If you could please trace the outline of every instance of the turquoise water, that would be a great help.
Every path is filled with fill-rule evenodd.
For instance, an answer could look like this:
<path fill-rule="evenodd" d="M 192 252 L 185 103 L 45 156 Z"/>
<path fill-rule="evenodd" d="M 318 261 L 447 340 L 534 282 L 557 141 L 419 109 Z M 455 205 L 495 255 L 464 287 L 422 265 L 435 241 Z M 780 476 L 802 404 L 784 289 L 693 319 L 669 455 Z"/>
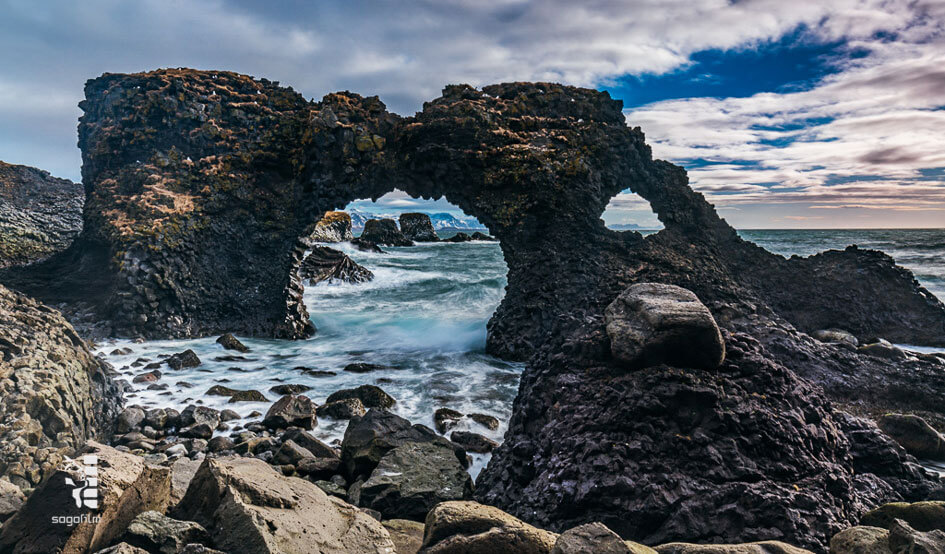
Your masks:
<path fill-rule="evenodd" d="M 499 441 L 503 435 L 523 365 L 501 361 L 485 354 L 486 324 L 504 295 L 507 269 L 497 242 L 424 244 L 405 248 L 385 248 L 386 254 L 364 253 L 345 243 L 333 245 L 375 273 L 375 280 L 366 284 L 320 284 L 305 288 L 305 302 L 319 333 L 307 340 L 293 341 L 240 338 L 253 351 L 243 360 L 231 361 L 214 359 L 238 353 L 223 350 L 212 338 L 138 343 L 122 340 L 105 342 L 97 350 L 130 380 L 144 369 L 130 367 L 139 356 L 152 360 L 192 347 L 203 362 L 199 367 L 175 372 L 164 366 L 159 390 L 136 384 L 128 402 L 153 407 L 183 407 L 192 403 L 235 409 L 244 416 L 255 410 L 265 412 L 270 402 L 226 404 L 227 399 L 202 395 L 212 385 L 221 384 L 237 389 L 257 389 L 272 402 L 278 397 L 268 389 L 276 384 L 297 383 L 313 387 L 307 394 L 319 403 L 336 390 L 366 384 L 377 384 L 398 400 L 394 411 L 410 420 L 433 427 L 432 413 L 439 407 L 449 407 L 465 413 L 488 413 L 504 423 L 494 432 L 464 419 L 459 428 L 478 432 Z M 916 273 L 918 280 L 941 298 L 945 298 L 945 231 L 751 231 L 739 232 L 745 238 L 781 255 L 807 255 L 831 248 L 843 248 L 850 244 L 885 250 Z M 325 441 L 340 440 L 347 423 L 320 418 L 316 434 Z M 342 368 L 352 362 L 370 362 L 395 368 L 366 374 L 345 373 Z M 327 377 L 304 373 L 304 368 L 336 373 Z M 474 475 L 487 460 L 487 456 L 475 456 Z M 131 354 L 109 354 L 119 346 L 133 349 Z"/>

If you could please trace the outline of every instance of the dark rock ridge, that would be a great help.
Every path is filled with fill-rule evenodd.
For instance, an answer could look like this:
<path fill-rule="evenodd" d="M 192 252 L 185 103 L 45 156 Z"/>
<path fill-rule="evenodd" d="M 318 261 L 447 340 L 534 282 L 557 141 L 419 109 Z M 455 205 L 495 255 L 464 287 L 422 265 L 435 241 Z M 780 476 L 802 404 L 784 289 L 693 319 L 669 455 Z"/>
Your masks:
<path fill-rule="evenodd" d="M 22 489 L 30 489 L 37 486 L 45 475 L 61 461 L 64 455 L 71 455 L 89 439 L 111 434 L 121 403 L 121 394 L 110 376 L 107 365 L 92 355 L 83 341 L 60 313 L 31 299 L 0 286 L 0 434 L 0 474 Z"/>
<path fill-rule="evenodd" d="M 51 176 L 48 172 L 27 166 L 10 164 L 0 161 L 0 267 L 28 264 L 66 249 L 82 229 L 82 208 L 84 200 L 84 192 L 81 184 Z"/>
<path fill-rule="evenodd" d="M 359 241 L 365 241 L 382 246 L 413 246 L 413 241 L 406 237 L 397 226 L 397 223 L 392 219 L 371 219 L 366 221 L 362 233 L 359 237 Z"/>
<path fill-rule="evenodd" d="M 331 282 L 338 281 L 349 283 L 358 283 L 370 281 L 375 277 L 371 271 L 358 264 L 345 254 L 337 250 L 322 246 L 314 246 L 311 253 L 303 260 L 299 268 L 299 274 L 301 278 L 311 284 L 316 284 L 323 281 Z"/>
<path fill-rule="evenodd" d="M 439 240 L 429 215 L 422 213 L 402 213 L 399 217 L 400 228 L 405 237 L 409 240 L 417 242 L 437 242 Z"/>
<path fill-rule="evenodd" d="M 312 333 L 297 271 L 305 249 L 302 239 L 324 212 L 399 188 L 414 197 L 445 198 L 484 224 L 499 241 L 509 270 L 506 295 L 488 325 L 488 352 L 528 361 L 507 434 L 477 483 L 477 495 L 525 520 L 559 530 L 600 519 L 623 537 L 653 543 L 668 540 L 727 542 L 775 538 L 823 551 L 831 534 L 885 500 L 924 498 L 938 485 L 918 472 L 912 458 L 867 421 L 838 413 L 831 398 L 855 413 L 918 412 L 934 426 L 942 426 L 945 376 L 940 362 L 907 355 L 894 359 L 819 341 L 806 334 L 823 329 L 842 329 L 865 343 L 876 337 L 915 344 L 945 344 L 945 307 L 885 254 L 852 248 L 805 258 L 782 258 L 740 238 L 704 198 L 689 187 L 684 169 L 653 158 L 640 129 L 628 127 L 620 103 L 601 92 L 547 83 L 510 83 L 485 87 L 449 86 L 413 118 L 391 115 L 378 99 L 338 92 L 313 103 L 278 84 L 232 73 L 178 69 L 131 75 L 106 75 L 88 82 L 79 131 L 87 196 L 83 233 L 67 251 L 35 265 L 0 272 L 1 280 L 110 323 L 112 334 L 161 338 L 227 333 L 299 338 Z M 603 311 L 629 286 L 643 281 L 676 285 L 692 291 L 710 310 L 724 337 L 726 360 L 714 370 L 658 365 L 636 370 L 614 360 Z M 648 201 L 665 228 L 652 236 L 607 230 L 599 217 L 612 197 L 627 187 Z M 364 451 L 344 458 L 349 471 L 381 457 L 366 430 Z M 428 433 L 405 427 L 404 438 Z"/>

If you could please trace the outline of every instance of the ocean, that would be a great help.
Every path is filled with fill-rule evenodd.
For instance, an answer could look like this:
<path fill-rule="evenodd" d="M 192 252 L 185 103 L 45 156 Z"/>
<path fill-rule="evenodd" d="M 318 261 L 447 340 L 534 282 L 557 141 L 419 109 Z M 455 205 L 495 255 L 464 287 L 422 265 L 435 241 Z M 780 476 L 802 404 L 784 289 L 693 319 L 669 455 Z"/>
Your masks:
<path fill-rule="evenodd" d="M 130 367 L 139 357 L 152 361 L 191 347 L 202 361 L 199 367 L 177 371 L 164 368 L 164 377 L 155 385 L 135 384 L 127 403 L 151 407 L 184 407 L 192 403 L 237 410 L 244 417 L 255 411 L 264 412 L 278 396 L 268 389 L 277 384 L 302 384 L 313 387 L 307 394 L 320 405 L 332 391 L 375 383 L 398 400 L 393 411 L 411 421 L 433 427 L 433 411 L 443 406 L 465 413 L 487 413 L 503 422 L 497 430 L 490 430 L 465 418 L 457 429 L 474 431 L 501 442 L 524 364 L 503 361 L 485 354 L 486 324 L 505 293 L 507 268 L 497 242 L 469 242 L 465 243 L 425 243 L 403 248 L 385 247 L 386 254 L 360 252 L 346 243 L 332 245 L 375 273 L 374 281 L 362 284 L 321 284 L 306 287 L 305 301 L 318 333 L 311 339 L 296 341 L 238 338 L 252 350 L 239 362 L 215 359 L 238 353 L 223 350 L 212 337 L 188 340 L 149 341 L 109 340 L 95 349 L 129 380 L 143 369 Z M 739 235 L 777 254 L 805 256 L 828 249 L 841 249 L 850 244 L 883 250 L 913 272 L 922 284 L 945 301 L 945 230 L 743 230 Z M 218 383 L 234 389 L 256 389 L 271 401 L 228 404 L 224 397 L 203 396 L 207 389 Z M 320 418 L 314 434 L 329 443 L 340 440 L 348 422 Z M 342 367 L 353 362 L 368 362 L 392 368 L 364 374 L 343 372 Z M 476 454 L 470 471 L 476 476 L 489 456 Z M 307 374 L 304 369 L 335 372 L 327 377 Z M 111 354 L 120 347 L 132 349 L 130 354 Z"/>

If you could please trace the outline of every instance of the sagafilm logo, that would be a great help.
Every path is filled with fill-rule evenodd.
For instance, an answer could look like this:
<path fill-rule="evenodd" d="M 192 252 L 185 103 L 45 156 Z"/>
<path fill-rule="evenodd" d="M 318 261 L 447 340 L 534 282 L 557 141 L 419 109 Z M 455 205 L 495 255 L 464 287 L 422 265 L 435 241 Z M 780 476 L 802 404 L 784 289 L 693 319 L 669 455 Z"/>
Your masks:
<path fill-rule="evenodd" d="M 83 508 L 98 509 L 98 457 L 95 455 L 84 455 L 78 460 L 74 460 L 67 457 L 64 462 L 71 465 L 74 464 L 79 467 L 84 478 L 78 482 L 70 477 L 66 477 L 66 484 L 73 487 L 72 495 L 77 508 Z"/>

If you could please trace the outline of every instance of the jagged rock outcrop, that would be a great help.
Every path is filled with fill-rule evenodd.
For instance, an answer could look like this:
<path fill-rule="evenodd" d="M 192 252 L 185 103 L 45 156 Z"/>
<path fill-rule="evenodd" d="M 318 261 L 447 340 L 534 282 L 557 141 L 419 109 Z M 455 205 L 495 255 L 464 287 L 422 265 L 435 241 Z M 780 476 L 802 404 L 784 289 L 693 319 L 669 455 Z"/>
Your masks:
<path fill-rule="evenodd" d="M 315 225 L 314 231 L 308 236 L 307 241 L 315 243 L 319 242 L 334 243 L 353 240 L 351 216 L 347 213 L 342 211 L 327 211 Z"/>
<path fill-rule="evenodd" d="M 363 230 L 359 238 L 360 241 L 365 241 L 382 246 L 413 246 L 413 241 L 407 238 L 397 226 L 397 223 L 392 219 L 370 219 L 365 222 Z"/>
<path fill-rule="evenodd" d="M 374 274 L 369 270 L 358 264 L 342 252 L 324 246 L 314 246 L 311 253 L 303 260 L 299 268 L 299 276 L 309 284 L 316 284 L 323 281 L 330 283 L 337 281 L 349 283 L 358 283 L 370 281 L 374 278 Z"/>
<path fill-rule="evenodd" d="M 110 434 L 122 402 L 119 389 L 110 376 L 106 364 L 96 358 L 71 326 L 58 312 L 31 299 L 0 286 L 0 418 L 0 474 L 22 489 L 30 489 L 38 485 L 44 476 L 58 465 L 64 455 L 70 455 L 89 439 Z"/>
<path fill-rule="evenodd" d="M 400 229 L 404 236 L 409 240 L 417 242 L 437 242 L 439 240 L 429 215 L 422 213 L 402 213 L 399 217 L 399 223 Z"/>
<path fill-rule="evenodd" d="M 82 184 L 50 176 L 49 172 L 26 166 L 10 164 L 0 161 L 0 268 L 31 263 L 66 249 L 82 229 L 82 210 L 84 199 Z"/>

